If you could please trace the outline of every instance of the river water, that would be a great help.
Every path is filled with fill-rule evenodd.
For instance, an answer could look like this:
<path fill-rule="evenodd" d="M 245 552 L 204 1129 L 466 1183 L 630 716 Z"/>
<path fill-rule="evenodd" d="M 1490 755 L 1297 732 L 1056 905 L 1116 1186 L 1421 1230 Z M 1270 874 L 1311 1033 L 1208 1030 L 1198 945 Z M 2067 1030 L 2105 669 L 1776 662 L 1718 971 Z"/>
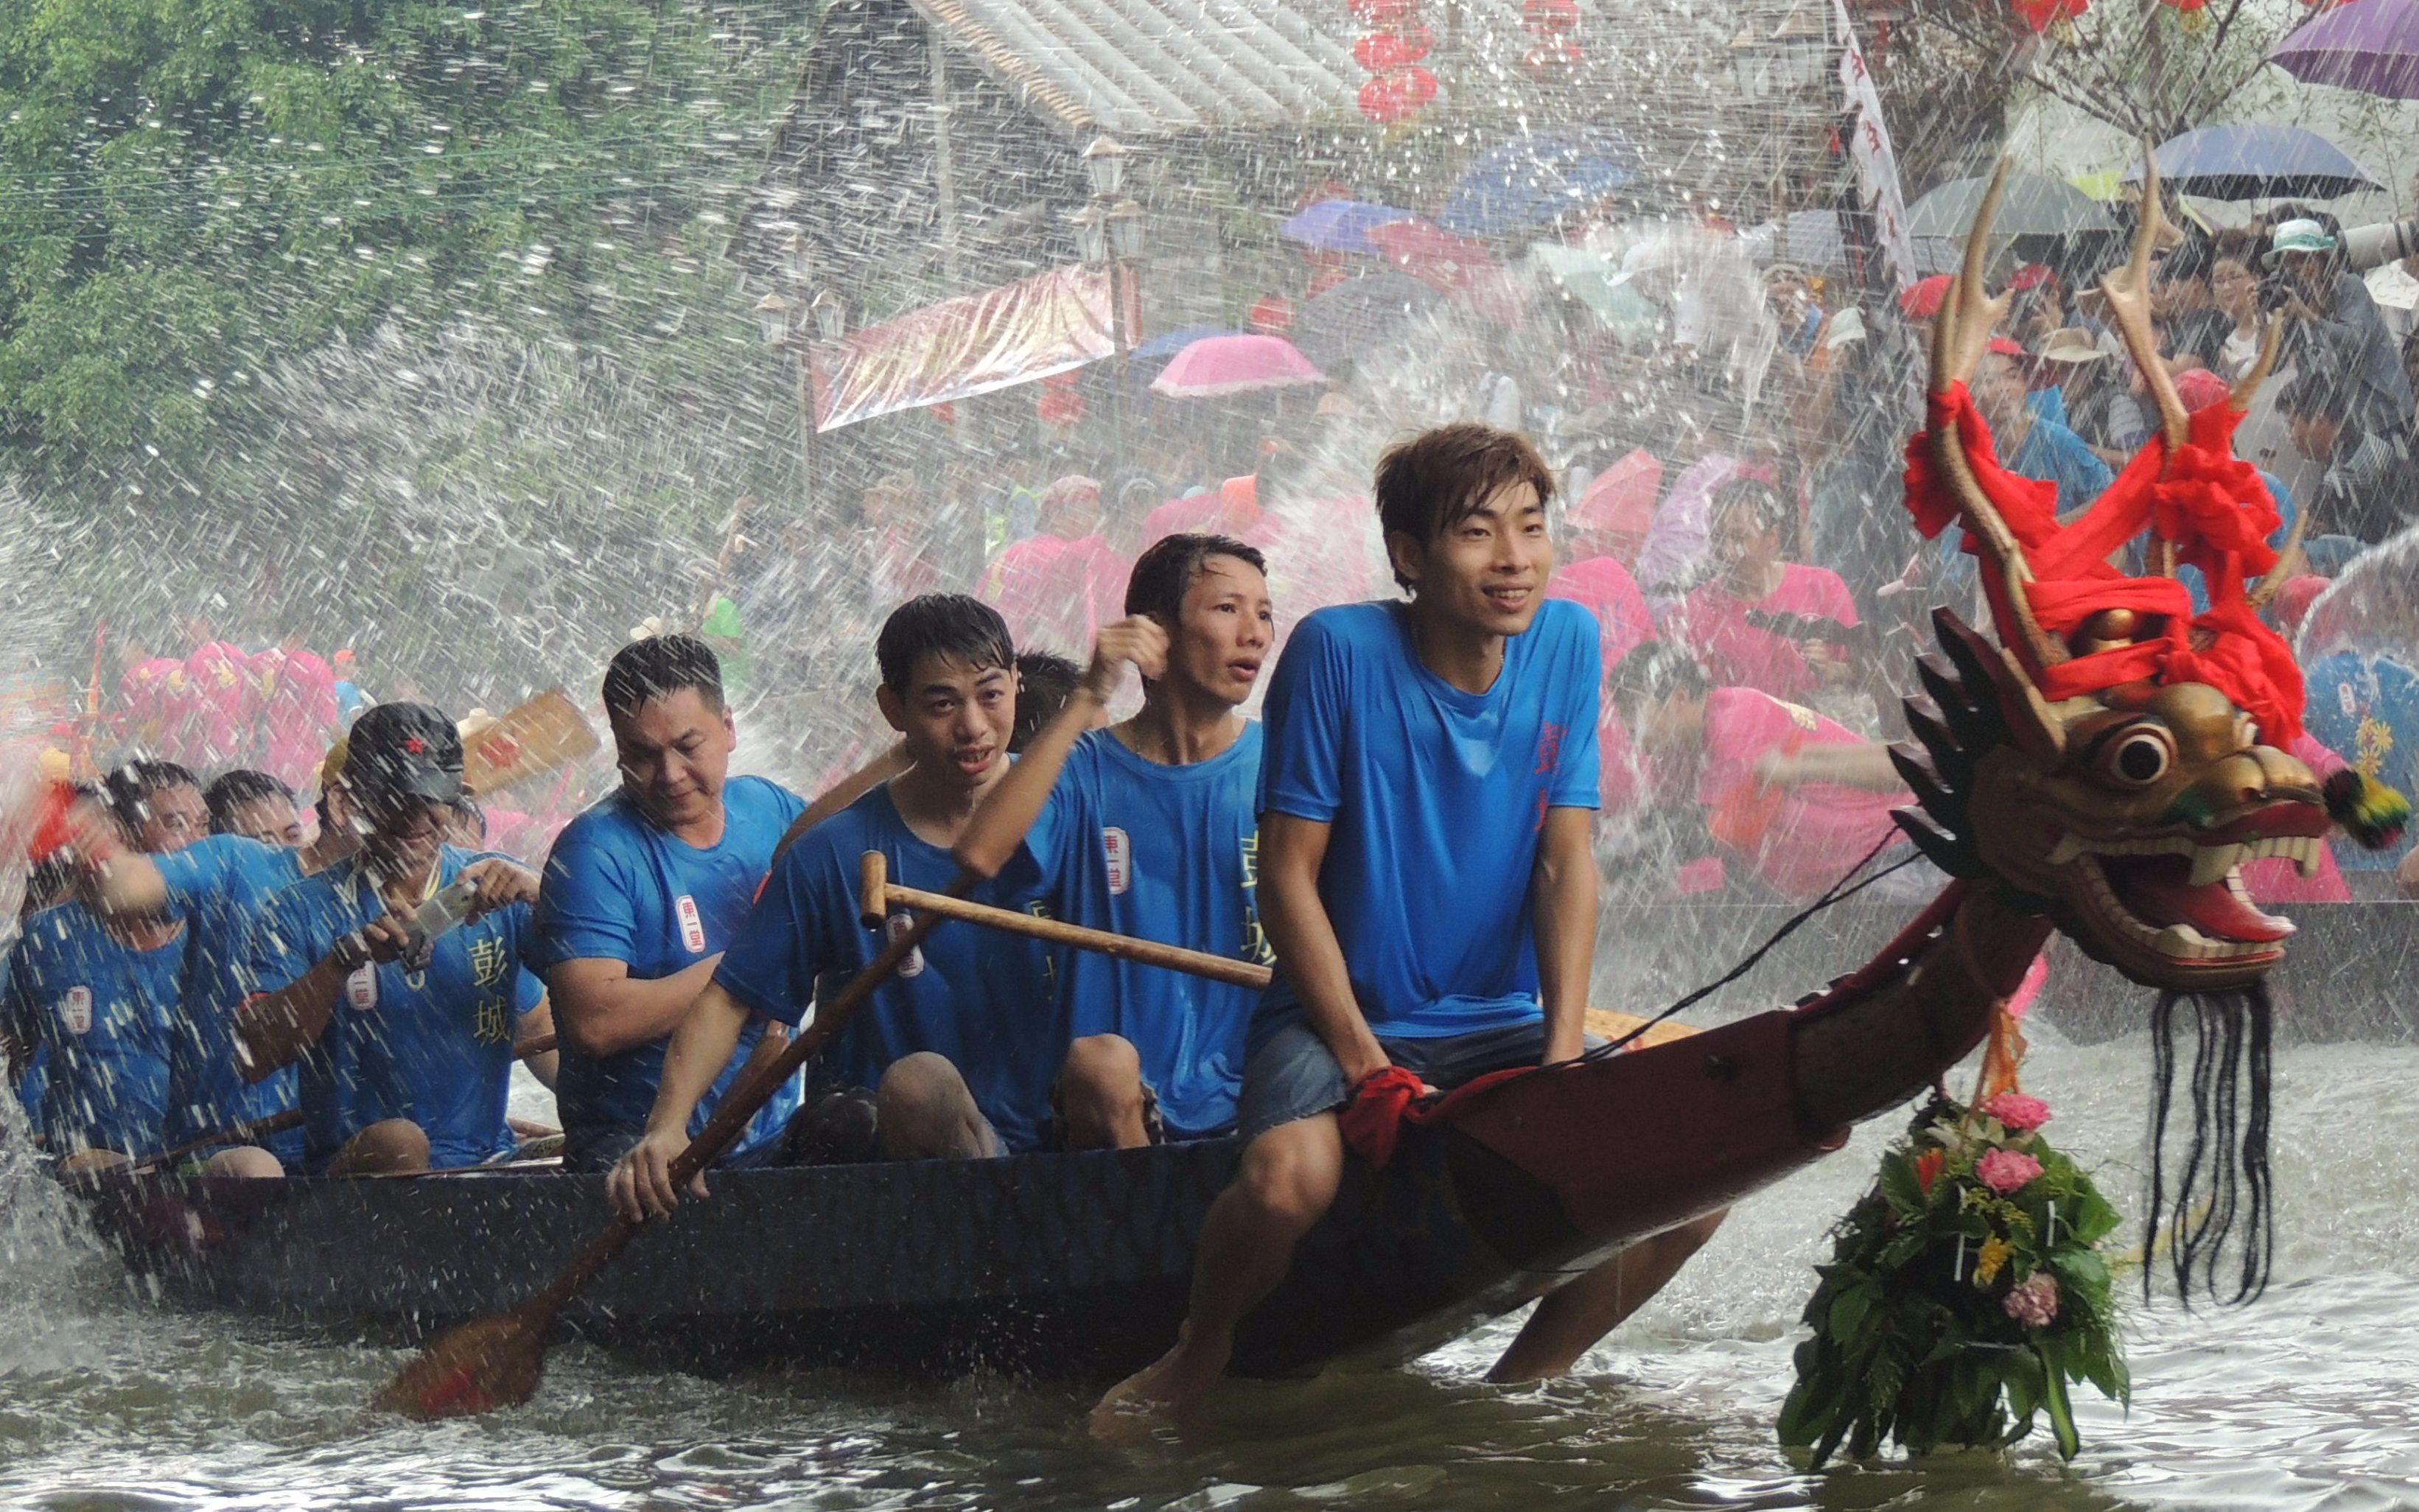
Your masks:
<path fill-rule="evenodd" d="M 1397 1372 L 1231 1387 L 1187 1434 L 1120 1452 L 1094 1449 L 1078 1428 L 1087 1394 L 1072 1385 L 981 1378 L 936 1387 L 825 1372 L 714 1381 L 652 1372 L 582 1346 L 558 1350 L 537 1402 L 487 1419 L 419 1427 L 361 1405 L 404 1357 L 395 1348 L 303 1335 L 154 1305 L 74 1226 L 54 1192 L 20 1173 L 0 1198 L 0 1505 L 90 1512 L 118 1508 L 853 1508 L 889 1507 L 1194 1509 L 1337 1506 L 1533 1509 L 1548 1494 L 1622 1507 L 2249 1508 L 2419 1506 L 2419 1160 L 2409 1129 L 2419 1049 L 2339 1043 L 2287 1048 L 2278 1057 L 2279 1283 L 2249 1310 L 2186 1313 L 2171 1304 L 2135 1304 L 2129 1330 L 2136 1395 L 2130 1415 L 2083 1392 L 2084 1454 L 2066 1468 L 2040 1437 L 2008 1456 L 1968 1455 L 1804 1473 L 1776 1447 L 1770 1427 L 1789 1381 L 1794 1326 L 1828 1225 L 1857 1196 L 1895 1120 L 1868 1125 L 1849 1150 L 1747 1203 L 1675 1284 L 1564 1382 L 1508 1391 L 1481 1382 L 1505 1324 Z M 2057 1108 L 2049 1133 L 2098 1167 L 2112 1196 L 2137 1206 L 2149 1053 L 2143 1037 L 2072 1048 L 2041 1026 L 2026 1083 Z"/>

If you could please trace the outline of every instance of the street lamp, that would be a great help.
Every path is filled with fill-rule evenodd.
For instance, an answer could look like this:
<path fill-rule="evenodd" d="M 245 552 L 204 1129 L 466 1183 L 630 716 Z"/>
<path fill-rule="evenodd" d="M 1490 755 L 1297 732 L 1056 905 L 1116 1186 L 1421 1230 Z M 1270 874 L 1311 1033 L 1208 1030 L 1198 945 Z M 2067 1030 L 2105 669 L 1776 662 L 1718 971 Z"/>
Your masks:
<path fill-rule="evenodd" d="M 833 291 L 826 289 L 816 293 L 809 303 L 808 310 L 819 336 L 825 341 L 837 341 L 847 333 L 847 310 L 844 301 Z"/>
<path fill-rule="evenodd" d="M 1100 200 L 1116 197 L 1121 189 L 1128 149 L 1108 135 L 1096 136 L 1082 153 L 1082 162 L 1092 194 Z"/>
<path fill-rule="evenodd" d="M 767 294 L 754 305 L 754 311 L 759 320 L 762 338 L 765 346 L 777 350 L 786 344 L 790 336 L 792 302 L 777 292 Z"/>
<path fill-rule="evenodd" d="M 1107 211 L 1105 221 L 1109 254 L 1120 264 L 1131 262 L 1143 256 L 1146 240 L 1146 215 L 1141 204 L 1132 199 L 1124 199 Z"/>
<path fill-rule="evenodd" d="M 1108 271 L 1117 380 L 1112 405 L 1113 443 L 1122 463 L 1127 422 L 1130 350 L 1139 332 L 1138 262 L 1145 251 L 1147 213 L 1136 200 L 1121 195 L 1130 150 L 1104 133 L 1094 138 L 1079 155 L 1090 193 L 1089 202 L 1068 216 L 1079 259 L 1086 267 Z"/>
<path fill-rule="evenodd" d="M 1106 229 L 1107 213 L 1100 205 L 1094 204 L 1070 213 L 1067 218 L 1075 237 L 1078 258 L 1086 267 L 1100 268 L 1109 261 L 1109 252 Z"/>

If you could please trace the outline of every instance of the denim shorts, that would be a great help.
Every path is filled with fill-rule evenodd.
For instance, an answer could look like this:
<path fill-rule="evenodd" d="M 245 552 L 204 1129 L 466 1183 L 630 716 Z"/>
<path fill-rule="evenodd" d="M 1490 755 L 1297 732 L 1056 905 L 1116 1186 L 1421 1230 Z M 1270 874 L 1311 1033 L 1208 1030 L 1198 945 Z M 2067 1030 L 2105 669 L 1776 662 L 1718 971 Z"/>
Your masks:
<path fill-rule="evenodd" d="M 1339 1108 L 1350 1095 L 1338 1061 L 1322 1039 L 1299 1017 L 1273 1031 L 1246 1061 L 1238 1100 L 1236 1131 L 1246 1142 L 1278 1126 Z M 1545 1050 L 1545 1024 L 1541 1019 L 1448 1038 L 1380 1038 L 1379 1042 L 1393 1063 L 1411 1071 L 1439 1090 L 1450 1090 L 1493 1071 L 1538 1064 Z M 1605 1042 L 1590 1035 L 1590 1045 Z"/>

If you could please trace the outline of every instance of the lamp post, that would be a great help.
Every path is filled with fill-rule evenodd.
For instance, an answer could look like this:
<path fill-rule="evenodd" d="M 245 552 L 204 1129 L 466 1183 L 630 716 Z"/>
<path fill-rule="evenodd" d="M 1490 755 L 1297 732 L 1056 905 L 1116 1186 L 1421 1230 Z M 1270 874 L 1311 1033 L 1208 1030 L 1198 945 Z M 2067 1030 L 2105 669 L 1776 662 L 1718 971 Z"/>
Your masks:
<path fill-rule="evenodd" d="M 825 523 L 820 518 L 816 414 L 812 380 L 811 338 L 835 340 L 846 332 L 846 309 L 839 295 L 828 289 L 810 292 L 814 272 L 812 248 L 801 231 L 793 231 L 784 242 L 778 265 L 779 279 L 791 289 L 788 297 L 778 290 L 767 293 L 753 306 L 764 345 L 775 353 L 789 347 L 796 360 L 796 393 L 801 427 L 801 502 L 806 517 L 819 526 Z"/>
<path fill-rule="evenodd" d="M 1069 216 L 1079 257 L 1086 267 L 1108 270 L 1117 376 L 1112 404 L 1113 443 L 1118 465 L 1125 464 L 1130 351 L 1139 334 L 1139 263 L 1146 247 L 1147 214 L 1138 201 L 1122 194 L 1129 150 L 1105 133 L 1093 139 L 1080 155 L 1091 198 L 1087 204 Z"/>

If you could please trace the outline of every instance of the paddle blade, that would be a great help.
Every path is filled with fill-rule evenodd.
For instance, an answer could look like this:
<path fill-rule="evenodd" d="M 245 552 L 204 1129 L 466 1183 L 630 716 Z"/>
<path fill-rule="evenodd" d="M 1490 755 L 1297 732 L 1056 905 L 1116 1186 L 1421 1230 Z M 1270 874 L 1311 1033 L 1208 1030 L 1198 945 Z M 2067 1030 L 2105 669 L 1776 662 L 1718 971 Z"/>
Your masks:
<path fill-rule="evenodd" d="M 545 1364 L 546 1336 L 553 1316 L 550 1309 L 541 1316 L 525 1308 L 479 1318 L 442 1332 L 372 1400 L 373 1407 L 424 1421 L 472 1415 L 530 1401 L 538 1386 Z"/>

